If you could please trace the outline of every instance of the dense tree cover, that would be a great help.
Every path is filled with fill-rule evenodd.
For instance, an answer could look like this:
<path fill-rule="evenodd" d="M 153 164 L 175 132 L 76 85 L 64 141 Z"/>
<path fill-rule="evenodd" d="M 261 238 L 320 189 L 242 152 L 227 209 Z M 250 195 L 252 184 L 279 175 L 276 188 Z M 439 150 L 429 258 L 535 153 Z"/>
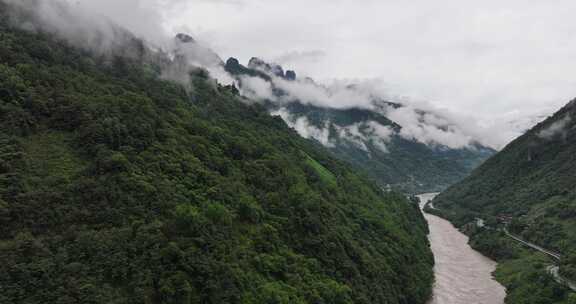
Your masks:
<path fill-rule="evenodd" d="M 504 236 L 503 232 L 483 229 L 473 232 L 470 245 L 475 249 L 492 258 L 499 261 L 496 272 L 494 274 L 497 280 L 507 287 L 507 296 L 505 300 L 506 304 L 572 304 L 576 298 L 574 293 L 567 288 L 557 283 L 547 269 L 551 264 L 550 258 L 543 254 L 535 252 Z"/>
<path fill-rule="evenodd" d="M 342 135 L 342 129 L 360 125 L 356 131 L 365 136 L 369 135 L 365 126 L 371 122 L 375 122 L 384 127 L 388 127 L 398 133 L 403 127 L 392 121 L 383 114 L 386 111 L 378 111 L 362 108 L 349 108 L 339 109 L 306 104 L 299 100 L 294 100 L 287 102 L 283 98 L 286 94 L 283 90 L 273 86 L 273 91 L 283 102 L 269 101 L 263 103 L 270 111 L 274 112 L 279 110 L 286 111 L 294 120 L 305 119 L 311 126 L 326 133 L 330 143 L 329 150 L 334 156 L 364 170 L 374 180 L 383 187 L 389 187 L 410 193 L 439 192 L 464 178 L 475 168 L 495 153 L 493 149 L 477 144 L 465 148 L 455 149 L 439 145 L 437 146 L 429 145 L 394 134 L 390 136 L 383 149 L 381 143 L 356 137 L 352 143 L 349 137 Z M 258 77 L 273 84 L 273 78 L 262 70 L 272 70 L 267 63 L 260 63 L 269 67 L 257 69 L 252 63 L 247 67 L 240 64 L 237 59 L 231 58 L 227 61 L 226 68 L 232 75 L 237 75 L 240 84 L 245 81 L 245 77 Z M 374 100 L 375 105 L 381 109 L 387 107 L 400 108 L 404 105 L 380 100 Z M 283 70 L 278 65 L 277 69 Z"/>
<path fill-rule="evenodd" d="M 347 165 L 330 157 L 322 148 L 297 136 L 280 118 L 270 117 L 262 107 L 245 105 L 232 88 L 217 85 L 202 71 L 191 72 L 188 87 L 160 79 L 160 67 L 147 60 L 152 57 L 145 49 L 137 56 L 98 55 L 73 47 L 47 33 L 29 33 L 9 26 L 8 10 L 0 0 L 0 303 L 425 303 L 431 291 L 433 261 L 426 237 L 427 227 L 416 206 L 399 194 L 384 193 Z"/>
<path fill-rule="evenodd" d="M 433 204 L 441 210 L 441 214 L 460 226 L 480 217 L 495 223 L 506 224 L 510 232 L 539 245 L 562 254 L 560 272 L 567 277 L 576 280 L 576 192 L 576 126 L 576 102 L 572 101 L 558 112 L 510 144 L 502 151 L 474 171 L 470 177 L 455 185 L 437 197 Z M 485 234 L 473 237 L 473 243 L 483 244 L 482 249 L 489 254 L 493 250 L 506 252 L 505 248 L 497 249 L 503 241 L 501 237 L 489 237 Z M 496 255 L 496 258 L 511 258 L 505 253 Z"/>
<path fill-rule="evenodd" d="M 504 232 L 491 230 L 481 230 L 479 229 L 471 233 L 470 242 L 470 246 L 487 256 L 495 260 L 513 259 L 518 258 L 519 254 L 511 244 L 508 238 L 503 235 Z"/>
<path fill-rule="evenodd" d="M 519 220 L 522 216 L 534 217 L 536 213 L 543 219 L 547 218 L 559 221 L 572 221 L 576 214 L 575 207 L 576 189 L 574 185 L 576 181 L 574 156 L 576 151 L 576 103 L 573 102 L 516 140 L 473 172 L 470 177 L 452 187 L 435 199 L 435 206 L 442 206 L 457 223 L 462 224 L 474 217 L 474 213 L 485 215 L 507 215 Z M 467 212 L 459 212 L 459 208 Z"/>
<path fill-rule="evenodd" d="M 328 149 L 338 158 L 365 170 L 379 185 L 390 185 L 394 188 L 411 193 L 439 192 L 464 178 L 475 168 L 493 154 L 493 150 L 479 145 L 470 148 L 454 149 L 438 146 L 431 146 L 399 136 L 394 136 L 387 142 L 385 151 L 373 142 L 364 141 L 365 148 L 352 144 L 345 139 L 341 138 L 336 130 L 331 130 L 330 137 L 334 145 Z M 371 110 L 354 108 L 350 109 L 331 109 L 297 103 L 291 103 L 284 108 L 296 117 L 305 117 L 311 124 L 320 129 L 325 128 L 328 122 L 340 127 L 348 127 L 352 125 L 375 121 L 383 126 L 387 126 L 399 132 L 403 128 L 381 114 Z M 388 106 L 402 107 L 398 104 L 382 102 Z M 365 131 L 360 128 L 359 132 Z"/>

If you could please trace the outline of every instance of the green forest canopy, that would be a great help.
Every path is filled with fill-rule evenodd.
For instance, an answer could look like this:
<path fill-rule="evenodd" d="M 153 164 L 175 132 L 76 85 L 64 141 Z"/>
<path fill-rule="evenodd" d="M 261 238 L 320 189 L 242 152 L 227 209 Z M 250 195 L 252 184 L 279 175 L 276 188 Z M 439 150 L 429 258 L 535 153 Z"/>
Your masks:
<path fill-rule="evenodd" d="M 270 117 L 262 107 L 245 104 L 233 88 L 216 85 L 203 70 L 190 73 L 190 88 L 162 79 L 159 61 L 146 49 L 133 59 L 116 55 L 102 56 L 71 46 L 49 33 L 28 33 L 8 25 L 8 10 L 0 0 L 0 303 L 425 303 L 431 292 L 433 259 L 426 238 L 426 226 L 416 206 L 397 193 L 386 194 L 347 165 L 328 156 L 325 150 L 299 137 L 277 117 Z"/>

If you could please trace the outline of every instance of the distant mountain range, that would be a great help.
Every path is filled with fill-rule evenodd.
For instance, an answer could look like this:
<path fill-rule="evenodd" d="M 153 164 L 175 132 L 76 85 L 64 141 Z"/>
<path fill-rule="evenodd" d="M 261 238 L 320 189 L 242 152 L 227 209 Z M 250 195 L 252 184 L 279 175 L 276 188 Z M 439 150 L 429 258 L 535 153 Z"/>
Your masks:
<path fill-rule="evenodd" d="M 350 84 L 336 89 L 320 85 L 310 78 L 298 79 L 295 71 L 286 71 L 279 65 L 267 63 L 259 58 L 252 58 L 246 67 L 235 58 L 231 58 L 226 61 L 225 70 L 235 77 L 242 93 L 254 98 L 260 98 L 271 114 L 279 116 L 302 136 L 314 140 L 328 148 L 334 155 L 363 169 L 383 187 L 399 189 L 413 193 L 420 192 L 440 191 L 463 178 L 482 162 L 495 153 L 494 149 L 484 145 L 441 114 L 422 110 L 396 102 L 390 102 Z M 363 101 L 358 103 L 364 105 L 339 107 L 337 102 L 346 99 L 346 103 L 353 104 L 355 98 Z"/>

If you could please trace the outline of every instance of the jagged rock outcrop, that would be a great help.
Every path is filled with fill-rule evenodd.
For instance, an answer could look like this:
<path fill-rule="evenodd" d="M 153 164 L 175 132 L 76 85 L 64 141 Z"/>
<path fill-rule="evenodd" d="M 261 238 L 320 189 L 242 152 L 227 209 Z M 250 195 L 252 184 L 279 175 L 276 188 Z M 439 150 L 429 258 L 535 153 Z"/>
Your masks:
<path fill-rule="evenodd" d="M 338 157 L 364 169 L 383 186 L 391 185 L 409 192 L 433 192 L 440 191 L 463 178 L 473 169 L 494 153 L 494 150 L 475 142 L 465 147 L 449 147 L 412 138 L 402 132 L 402 128 L 425 130 L 431 128 L 438 132 L 454 132 L 451 125 L 417 126 L 400 124 L 387 116 L 392 112 L 402 111 L 403 105 L 374 98 L 374 109 L 359 108 L 341 109 L 315 106 L 298 99 L 290 90 L 295 89 L 277 80 L 279 73 L 275 74 L 273 66 L 257 58 L 252 58 L 246 68 L 235 59 L 230 58 L 225 69 L 238 79 L 239 86 L 247 91 L 255 92 L 258 88 L 251 87 L 246 77 L 258 77 L 269 83 L 273 98 L 267 96 L 264 103 L 271 113 L 281 116 L 286 122 L 303 136 L 317 141 L 327 147 Z M 295 86 L 329 96 L 331 90 L 318 84 L 311 78 L 296 79 L 296 73 L 288 70 L 281 79 L 298 82 Z M 426 117 L 433 116 L 443 120 L 435 114 L 417 110 L 408 113 L 415 116 L 417 121 L 424 121 Z M 360 90 L 356 85 L 350 85 L 345 88 L 351 91 Z"/>
<path fill-rule="evenodd" d="M 280 65 L 268 63 L 259 58 L 255 57 L 252 57 L 254 58 L 251 58 L 248 64 L 248 68 L 260 70 L 266 73 L 271 74 L 278 77 L 285 78 L 285 74 L 283 69 Z"/>
<path fill-rule="evenodd" d="M 286 71 L 285 75 L 285 79 L 288 80 L 292 81 L 296 80 L 296 75 L 295 71 L 291 70 L 287 70 L 289 71 Z"/>
<path fill-rule="evenodd" d="M 268 74 L 258 69 L 254 69 L 248 68 L 240 63 L 238 59 L 234 58 L 229 58 L 226 63 L 224 67 L 225 71 L 238 78 L 241 83 L 242 77 L 258 77 L 262 79 L 267 81 L 271 81 L 273 79 Z"/>
<path fill-rule="evenodd" d="M 176 35 L 176 39 L 183 43 L 196 43 L 196 42 L 193 37 L 187 34 L 181 33 L 180 33 Z"/>

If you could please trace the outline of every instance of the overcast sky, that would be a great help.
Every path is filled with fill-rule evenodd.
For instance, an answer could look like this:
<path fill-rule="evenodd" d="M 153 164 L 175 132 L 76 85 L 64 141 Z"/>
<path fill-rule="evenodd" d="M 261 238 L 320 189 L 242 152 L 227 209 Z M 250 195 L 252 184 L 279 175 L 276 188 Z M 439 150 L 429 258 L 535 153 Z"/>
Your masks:
<path fill-rule="evenodd" d="M 576 0 L 496 0 L 474 1 L 452 0 L 216 0 L 72 0 L 87 2 L 117 20 L 124 20 L 125 25 L 155 35 L 152 24 L 160 22 L 168 33 L 186 31 L 218 52 L 225 59 L 232 56 L 246 62 L 252 55 L 279 62 L 303 75 L 326 81 L 333 79 L 378 79 L 385 83 L 391 95 L 402 95 L 417 100 L 426 100 L 439 107 L 447 108 L 455 112 L 473 116 L 487 123 L 494 119 L 511 120 L 532 114 L 553 112 L 576 96 L 576 78 L 572 75 L 576 69 Z M 142 24 L 143 20 L 152 25 L 148 28 Z"/>
<path fill-rule="evenodd" d="M 576 1 L 506 0 L 471 1 L 453 0 L 289 0 L 191 0 L 166 13 L 168 27 L 177 28 L 185 26 L 196 36 L 208 43 L 224 57 L 235 56 L 244 61 L 254 56 L 281 61 L 289 67 L 316 78 L 380 78 L 396 93 L 419 99 L 425 99 L 457 111 L 479 115 L 502 115 L 508 112 L 526 113 L 558 108 L 576 95 L 576 78 L 572 75 L 576 69 Z"/>

